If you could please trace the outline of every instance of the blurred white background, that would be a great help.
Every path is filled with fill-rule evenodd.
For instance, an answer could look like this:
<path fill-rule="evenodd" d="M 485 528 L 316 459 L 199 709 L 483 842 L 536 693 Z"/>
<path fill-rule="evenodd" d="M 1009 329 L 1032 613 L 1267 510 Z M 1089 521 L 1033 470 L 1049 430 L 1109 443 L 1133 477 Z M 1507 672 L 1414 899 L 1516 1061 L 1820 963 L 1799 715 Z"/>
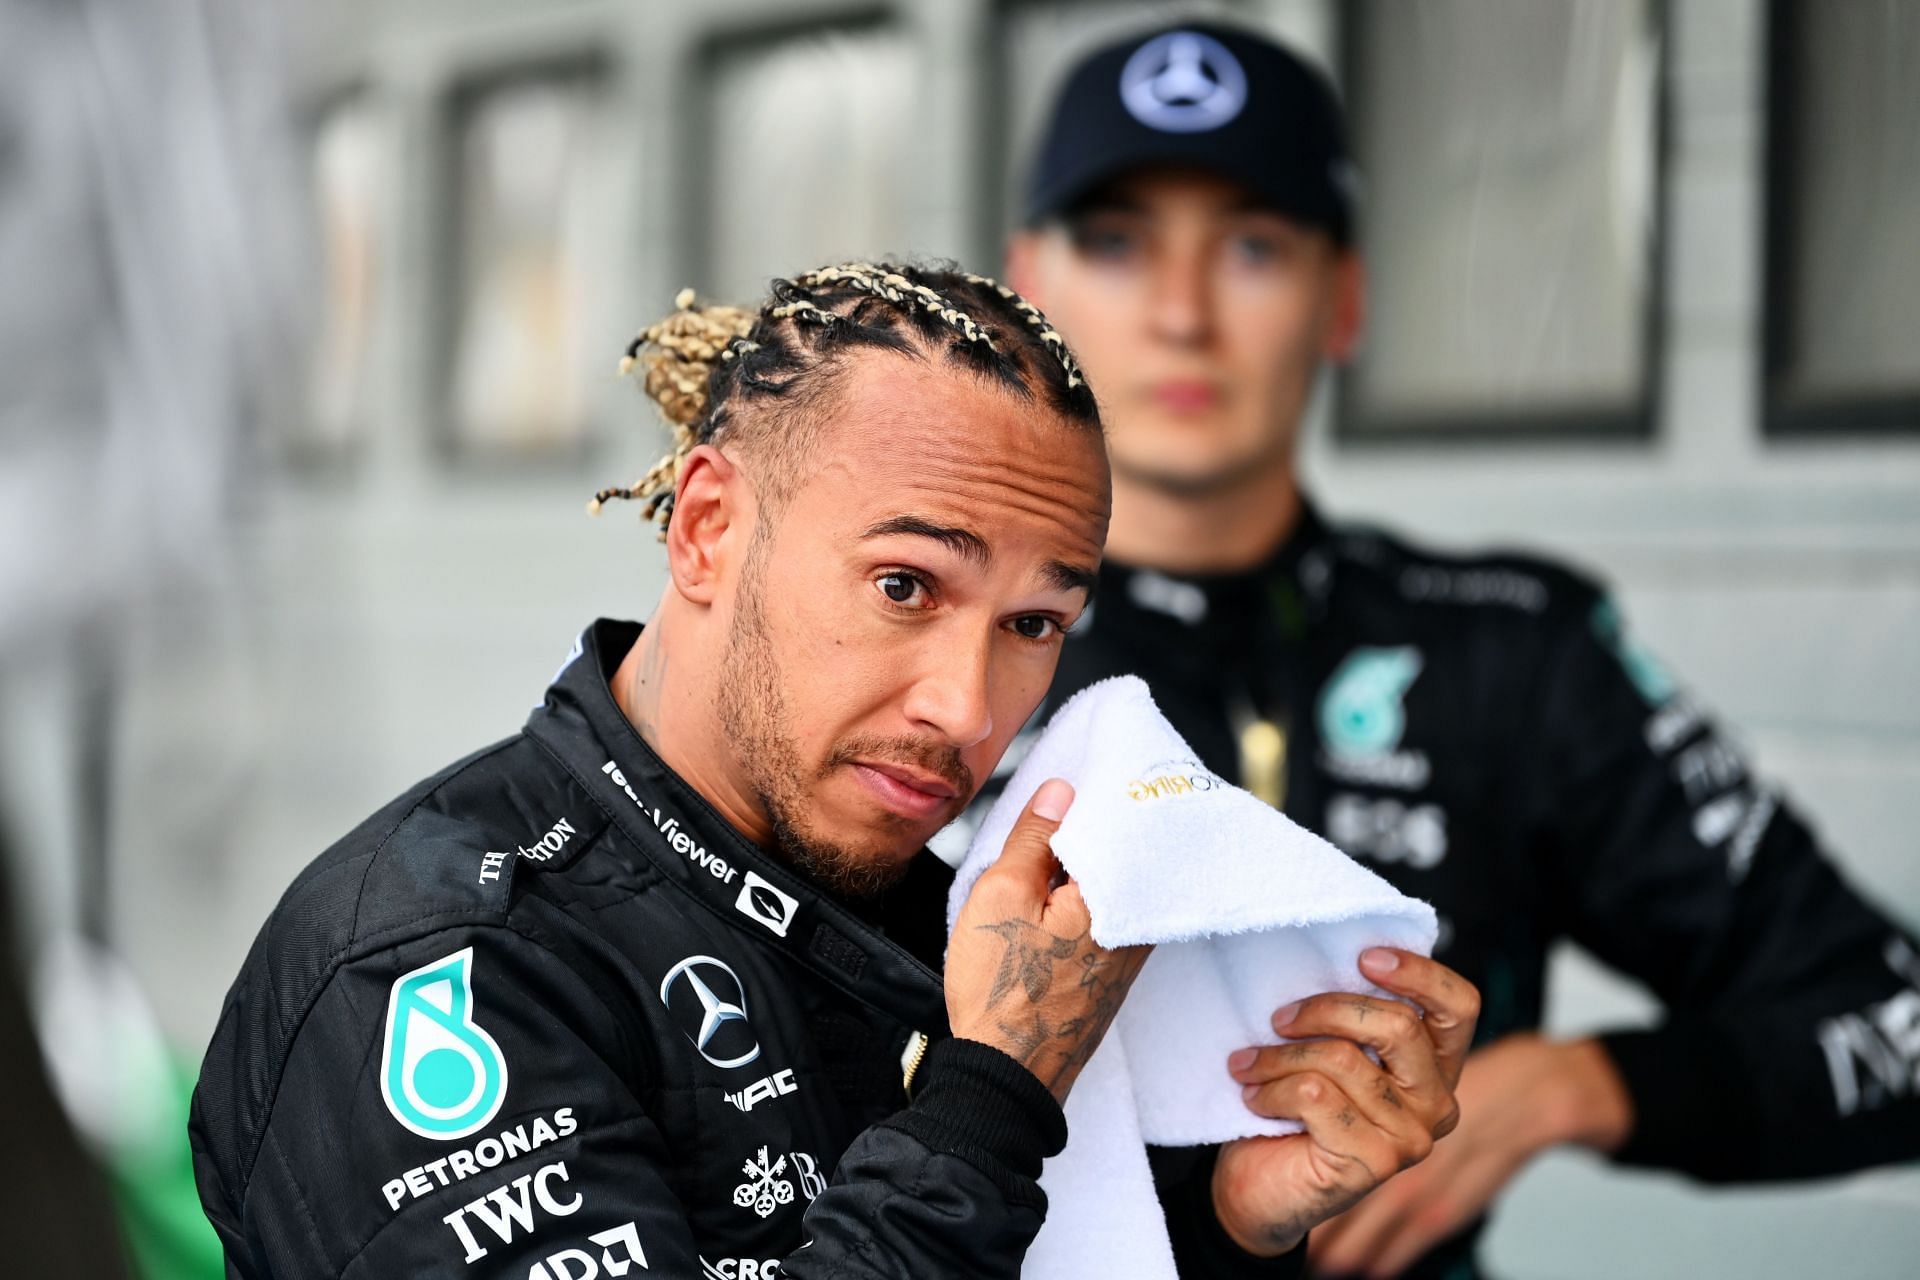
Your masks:
<path fill-rule="evenodd" d="M 0 815 L 28 947 L 79 929 L 128 959 L 170 1040 L 195 1061 L 253 933 L 298 868 L 404 785 L 518 726 L 580 627 L 597 614 L 644 616 L 663 580 L 658 544 L 627 513 L 581 514 L 591 490 L 639 475 L 663 441 L 641 398 L 612 375 L 620 348 L 685 285 L 749 301 L 771 277 L 847 255 L 934 254 L 992 270 L 1025 140 L 1064 60 L 1120 30 L 1170 13 L 1225 12 L 1268 27 L 1320 60 L 1345 87 L 1366 182 L 1373 327 L 1361 366 L 1325 387 L 1306 448 L 1309 482 L 1336 515 L 1363 515 L 1440 544 L 1514 543 L 1563 553 L 1614 580 L 1634 625 L 1816 822 L 1851 877 L 1911 924 L 1920 914 L 1920 4 L 1912 0 L 1255 0 L 1207 6 L 1025 0 L 356 0 L 305 4 L 4 0 L 0 36 Z M 1822 1185 L 1717 1193 L 1567 1155 L 1541 1161 L 1500 1208 L 1487 1261 L 1512 1277 L 1914 1275 L 1920 1252 L 1920 1170 L 1876 1172 Z M 1555 963 L 1555 1027 L 1574 1030 L 1649 1018 L 1646 997 L 1570 953 Z"/>

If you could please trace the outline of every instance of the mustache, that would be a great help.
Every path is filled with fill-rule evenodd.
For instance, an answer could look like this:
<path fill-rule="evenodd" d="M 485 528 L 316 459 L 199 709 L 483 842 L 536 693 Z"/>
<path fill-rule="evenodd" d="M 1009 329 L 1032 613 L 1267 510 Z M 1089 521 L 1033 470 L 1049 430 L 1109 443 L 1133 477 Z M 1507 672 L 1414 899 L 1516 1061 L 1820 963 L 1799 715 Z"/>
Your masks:
<path fill-rule="evenodd" d="M 961 799 L 970 800 L 975 792 L 974 777 L 955 747 L 914 738 L 889 738 L 878 735 L 857 735 L 840 742 L 829 756 L 822 775 L 836 767 L 856 761 L 868 761 L 899 765 L 933 774 L 952 787 Z"/>

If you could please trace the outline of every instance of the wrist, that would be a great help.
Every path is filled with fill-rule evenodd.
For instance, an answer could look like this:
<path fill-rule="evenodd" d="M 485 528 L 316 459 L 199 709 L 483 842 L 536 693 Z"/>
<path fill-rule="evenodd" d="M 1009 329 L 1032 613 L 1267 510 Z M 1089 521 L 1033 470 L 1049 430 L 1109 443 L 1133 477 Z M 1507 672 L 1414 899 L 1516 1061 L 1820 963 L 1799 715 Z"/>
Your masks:
<path fill-rule="evenodd" d="M 1063 1108 L 1073 1077 L 1062 1072 L 1046 1072 L 1037 1059 L 1039 1055 L 1033 1052 L 1033 1046 L 1020 1044 L 996 1028 L 982 1025 L 953 1026 L 952 1040 L 963 1041 L 990 1049 L 1014 1063 L 1041 1088 L 1050 1094 L 1056 1104 Z"/>
<path fill-rule="evenodd" d="M 958 1156 L 992 1178 L 1014 1202 L 1038 1204 L 1044 1213 L 1044 1198 L 1034 1184 L 1041 1174 L 1044 1160 L 1060 1153 L 1068 1136 L 1064 1115 L 1056 1099 L 1017 1061 L 991 1045 L 958 1038 L 937 1040 L 928 1052 L 919 1074 L 921 1083 L 907 1108 L 881 1123 L 912 1136 L 933 1151 Z"/>
<path fill-rule="evenodd" d="M 1601 1042 L 1591 1037 L 1553 1043 L 1553 1067 L 1545 1076 L 1553 1091 L 1553 1101 L 1540 1112 L 1547 1125 L 1542 1145 L 1574 1144 L 1605 1154 L 1617 1150 L 1631 1133 L 1634 1109 L 1624 1081 Z"/>

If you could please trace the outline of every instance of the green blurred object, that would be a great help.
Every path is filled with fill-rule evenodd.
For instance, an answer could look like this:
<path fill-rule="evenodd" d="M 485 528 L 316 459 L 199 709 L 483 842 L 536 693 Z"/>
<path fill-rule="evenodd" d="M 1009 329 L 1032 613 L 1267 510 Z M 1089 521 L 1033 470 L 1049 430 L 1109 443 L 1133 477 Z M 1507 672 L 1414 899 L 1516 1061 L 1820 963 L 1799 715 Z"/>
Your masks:
<path fill-rule="evenodd" d="M 104 1171 L 131 1273 L 143 1280 L 224 1280 L 224 1251 L 198 1200 L 187 1126 L 196 1069 L 169 1045 L 135 975 L 115 953 L 76 932 L 49 938 L 35 965 L 35 1020 L 54 1092 L 96 1166 Z"/>
<path fill-rule="evenodd" d="M 154 1125 L 151 1139 L 115 1152 L 108 1166 L 110 1182 L 135 1274 L 145 1280 L 223 1280 L 225 1273 L 222 1247 L 198 1200 L 186 1125 L 194 1079 L 192 1067 L 170 1055 L 160 1078 L 128 1082 L 141 1095 L 136 1104 L 166 1123 Z"/>

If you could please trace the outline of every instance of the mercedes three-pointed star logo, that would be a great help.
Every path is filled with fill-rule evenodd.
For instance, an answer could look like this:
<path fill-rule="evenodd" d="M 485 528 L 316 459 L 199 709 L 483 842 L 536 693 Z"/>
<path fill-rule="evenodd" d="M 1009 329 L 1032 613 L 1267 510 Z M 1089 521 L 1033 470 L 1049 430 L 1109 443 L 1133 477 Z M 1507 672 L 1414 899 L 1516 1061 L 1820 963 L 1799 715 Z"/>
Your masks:
<path fill-rule="evenodd" d="M 727 963 L 709 956 L 699 955 L 685 958 L 668 971 L 660 986 L 660 998 L 702 1056 L 715 1066 L 726 1068 L 743 1066 L 754 1061 L 761 1051 L 748 1023 L 744 985 Z M 745 1051 L 720 1057 L 709 1047 L 733 1021 L 741 1024 L 744 1034 L 734 1033 L 728 1037 L 732 1048 L 739 1048 L 744 1039 Z M 685 984 L 698 1004 L 697 1014 L 683 999 L 677 1010 L 671 997 L 677 982 Z M 722 993 L 730 993 L 733 999 L 726 999 Z"/>
<path fill-rule="evenodd" d="M 1231 52 L 1220 42 L 1201 33 L 1181 30 L 1167 33 L 1145 43 L 1129 58 L 1121 74 L 1121 97 L 1129 112 L 1144 125 L 1166 132 L 1199 132 L 1223 126 L 1237 116 L 1247 100 L 1247 82 L 1244 70 Z"/>

